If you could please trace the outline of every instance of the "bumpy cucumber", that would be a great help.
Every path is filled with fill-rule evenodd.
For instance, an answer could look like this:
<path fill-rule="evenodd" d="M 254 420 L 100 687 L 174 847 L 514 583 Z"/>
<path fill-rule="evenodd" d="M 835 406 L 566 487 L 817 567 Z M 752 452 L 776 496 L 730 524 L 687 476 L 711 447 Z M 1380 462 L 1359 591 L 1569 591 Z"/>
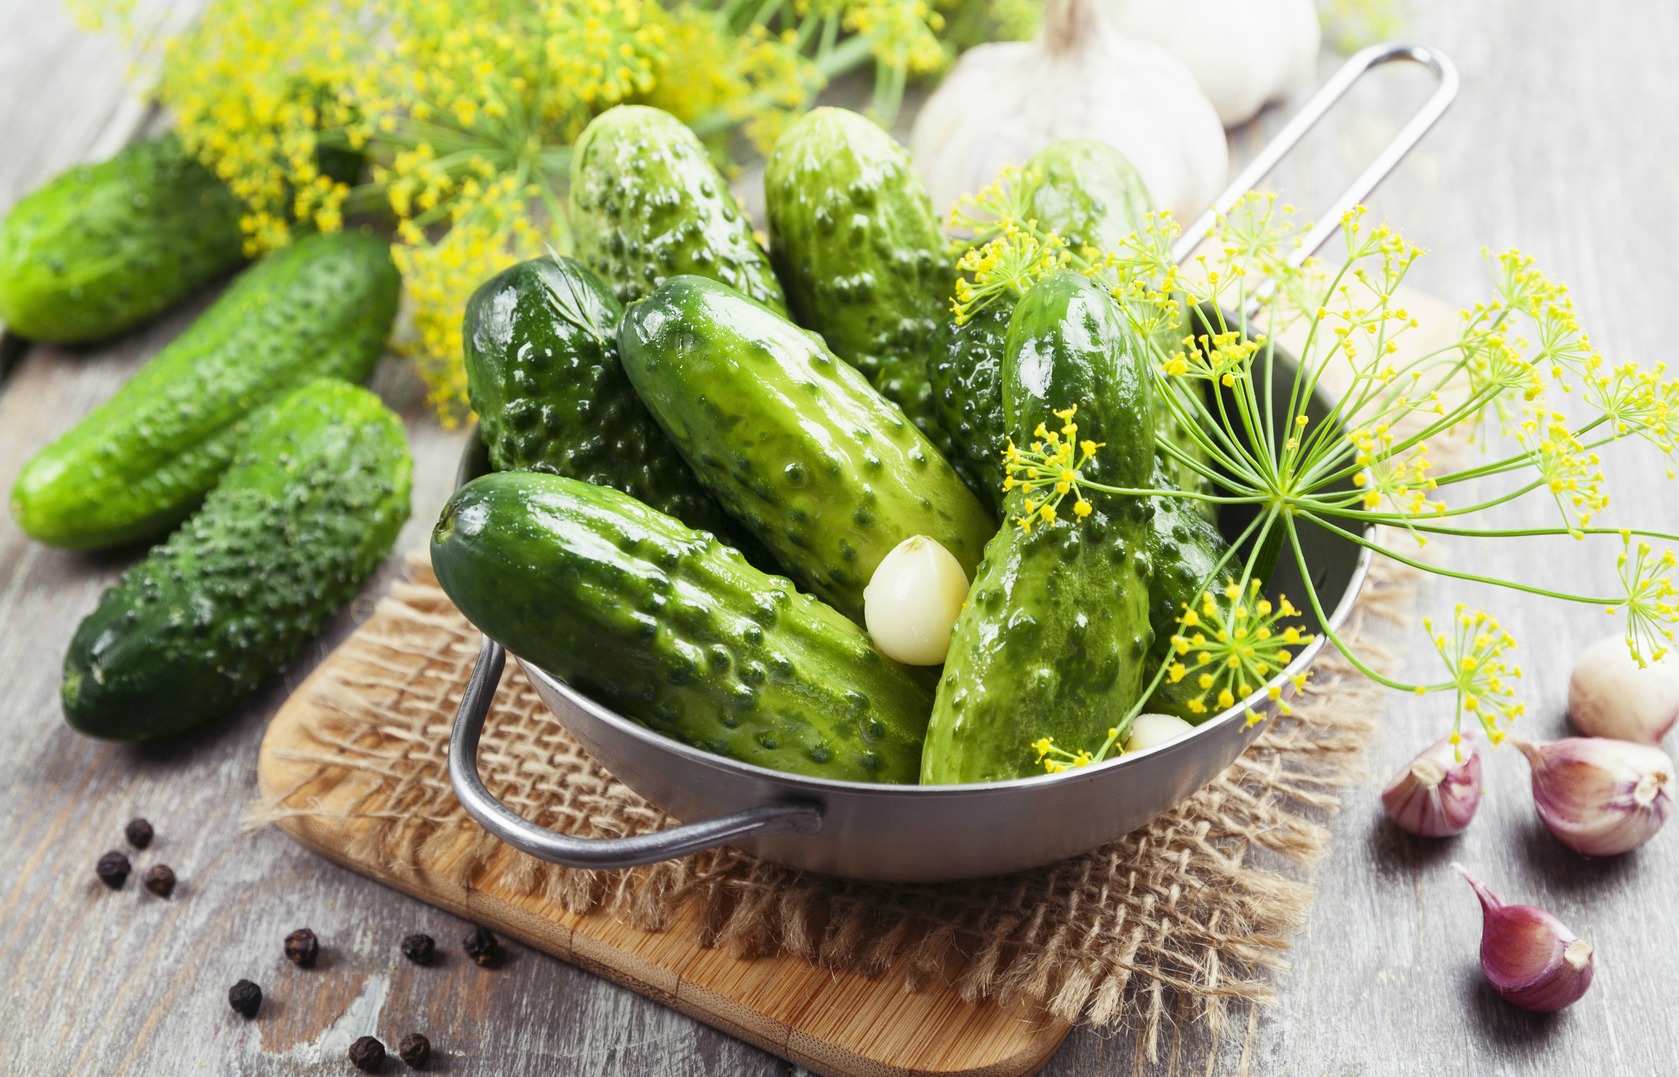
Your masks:
<path fill-rule="evenodd" d="M 134 740 L 178 733 L 220 717 L 286 665 L 352 597 L 389 551 L 408 512 L 412 469 L 400 421 L 370 392 L 334 379 L 321 379 L 290 394 L 256 423 L 231 467 L 197 514 L 103 595 L 96 609 L 78 627 L 65 661 L 62 703 L 68 723 L 83 733 L 107 739 Z"/>
<path fill-rule="evenodd" d="M 635 389 L 694 470 L 731 515 L 748 527 L 799 584 L 850 616 L 861 615 L 863 589 L 884 556 L 903 539 L 923 533 L 941 542 L 971 574 L 994 527 L 993 518 L 923 435 L 854 368 L 834 357 L 819 338 L 726 286 L 702 277 L 673 277 L 648 298 L 628 308 L 620 327 L 620 357 Z"/>
<path fill-rule="evenodd" d="M 819 333 L 837 356 L 861 370 L 881 393 L 899 405 L 923 433 L 943 449 L 947 438 L 933 414 L 926 359 L 929 339 L 947 313 L 953 270 L 946 256 L 939 218 L 906 150 L 876 124 L 851 110 L 824 107 L 806 114 L 779 137 L 767 166 L 765 181 L 771 260 L 784 285 L 794 320 Z"/>
<path fill-rule="evenodd" d="M 11 509 L 23 531 L 42 541 L 74 549 L 99 548 L 159 536 L 187 516 L 215 484 L 245 434 L 244 421 L 289 390 L 322 376 L 365 382 L 381 352 L 396 309 L 399 279 L 385 243 L 371 235 L 310 235 L 260 261 L 240 277 L 218 301 L 109 399 L 26 464 L 12 492 Z"/>
<path fill-rule="evenodd" d="M 473 623 L 504 646 L 655 731 L 719 755 L 788 772 L 843 780 L 915 782 L 931 694 L 924 677 L 881 656 L 859 628 L 785 579 L 754 570 L 739 553 L 615 490 L 542 473 L 503 472 L 481 477 L 457 491 L 442 513 L 432 537 L 432 564 L 446 593 Z"/>
<path fill-rule="evenodd" d="M 1041 774 L 1031 743 L 1046 735 L 1068 750 L 1093 749 L 1140 695 L 1148 672 L 1151 563 L 1147 547 L 1152 499 L 1090 493 L 1089 517 L 1075 521 L 1070 500 L 1063 503 L 1064 520 L 1023 530 L 1011 518 L 1029 515 L 1025 492 L 1017 487 L 1004 502 L 1011 521 L 993 538 L 955 628 L 928 729 L 922 768 L 923 783 L 981 782 Z M 1106 443 L 1085 474 L 1093 481 L 1128 488 L 1146 486 L 1154 467 L 1149 368 L 1143 348 L 1106 290 L 1074 272 L 1061 272 L 1039 281 L 1018 304 L 1010 323 L 1003 384 L 1008 430 L 1017 443 L 1029 443 L 1038 424 L 1059 425 L 1052 411 L 1076 406 L 1077 437 Z"/>
<path fill-rule="evenodd" d="M 1140 175 L 1124 155 L 1108 143 L 1077 139 L 1058 141 L 1036 153 L 1025 166 L 1037 175 L 1029 212 L 1041 225 L 1061 236 L 1075 252 L 1090 247 L 1102 252 L 1112 251 L 1141 226 L 1145 216 L 1153 210 Z"/>
<path fill-rule="evenodd" d="M 605 280 L 624 304 L 649 293 L 670 275 L 696 274 L 716 279 L 779 311 L 785 312 L 785 299 L 767 257 L 753 236 L 750 224 L 698 138 L 674 116 L 649 106 L 619 105 L 604 112 L 588 125 L 573 148 L 570 177 L 570 215 L 577 257 Z"/>
<path fill-rule="evenodd" d="M 491 462 L 497 469 L 546 471 L 617 488 L 693 527 L 719 532 L 726 524 L 721 508 L 701 486 L 634 392 L 619 362 L 616 336 L 622 308 L 598 277 L 572 259 L 543 257 L 513 265 L 479 287 L 468 302 L 463 326 L 464 352 L 469 394 Z"/>
<path fill-rule="evenodd" d="M 133 144 L 105 162 L 71 169 L 18 201 L 0 225 L 0 323 L 21 336 L 56 343 L 85 343 L 118 335 L 162 313 L 243 261 L 242 205 L 218 178 L 189 156 L 174 135 Z"/>

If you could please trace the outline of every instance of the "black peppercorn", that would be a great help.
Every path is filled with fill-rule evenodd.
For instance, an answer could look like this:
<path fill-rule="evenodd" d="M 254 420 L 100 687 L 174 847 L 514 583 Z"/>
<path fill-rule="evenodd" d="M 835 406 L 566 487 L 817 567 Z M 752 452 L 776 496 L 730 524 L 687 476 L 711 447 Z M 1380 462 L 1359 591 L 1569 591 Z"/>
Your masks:
<path fill-rule="evenodd" d="M 130 844 L 139 849 L 146 849 L 153 839 L 154 833 L 152 825 L 144 818 L 136 817 L 128 822 L 124 829 L 125 836 Z"/>
<path fill-rule="evenodd" d="M 420 965 L 429 965 L 433 959 L 435 948 L 435 942 L 431 936 L 421 933 L 406 936 L 401 943 L 401 953 L 409 960 Z"/>
<path fill-rule="evenodd" d="M 493 967 L 500 963 L 502 952 L 497 939 L 492 932 L 482 927 L 476 927 L 463 941 L 463 949 L 469 958 L 482 967 Z"/>
<path fill-rule="evenodd" d="M 311 929 L 304 927 L 289 933 L 284 940 L 284 952 L 287 959 L 302 968 L 310 968 L 315 965 L 319 952 L 319 945 L 317 937 Z"/>
<path fill-rule="evenodd" d="M 428 1039 L 422 1034 L 415 1032 L 404 1037 L 400 1043 L 398 1052 L 399 1056 L 411 1069 L 422 1069 L 428 1064 L 431 1054 L 431 1046 Z"/>
<path fill-rule="evenodd" d="M 351 1046 L 348 1053 L 349 1059 L 356 1068 L 367 1073 L 375 1073 L 381 1068 L 385 1058 L 385 1049 L 381 1041 L 372 1036 L 361 1036 Z"/>
<path fill-rule="evenodd" d="M 255 1017 L 262 1003 L 262 992 L 259 986 L 248 980 L 241 979 L 229 989 L 228 1000 L 232 1009 L 246 1018 Z"/>
<path fill-rule="evenodd" d="M 169 898 L 176 884 L 176 876 L 172 869 L 166 865 L 158 864 L 148 868 L 143 878 L 143 884 L 148 891 L 162 898 Z"/>
<path fill-rule="evenodd" d="M 122 888 L 131 871 L 131 863 L 123 852 L 113 850 L 100 857 L 96 865 L 96 874 L 105 885 L 113 889 Z"/>

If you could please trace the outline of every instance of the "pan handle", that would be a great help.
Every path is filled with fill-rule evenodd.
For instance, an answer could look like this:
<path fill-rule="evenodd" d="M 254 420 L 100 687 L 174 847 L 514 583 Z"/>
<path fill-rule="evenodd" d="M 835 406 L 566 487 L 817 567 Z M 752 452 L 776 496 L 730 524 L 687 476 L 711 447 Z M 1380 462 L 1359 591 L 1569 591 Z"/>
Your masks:
<path fill-rule="evenodd" d="M 505 665 L 505 649 L 486 636 L 457 712 L 450 743 L 449 774 L 455 794 L 469 815 L 495 836 L 533 857 L 568 867 L 603 870 L 628 868 L 674 858 L 737 841 L 749 836 L 784 832 L 815 833 L 822 825 L 821 807 L 811 802 L 768 804 L 665 830 L 619 838 L 591 839 L 570 836 L 533 824 L 512 811 L 487 789 L 478 770 L 477 753 L 484 724 Z"/>

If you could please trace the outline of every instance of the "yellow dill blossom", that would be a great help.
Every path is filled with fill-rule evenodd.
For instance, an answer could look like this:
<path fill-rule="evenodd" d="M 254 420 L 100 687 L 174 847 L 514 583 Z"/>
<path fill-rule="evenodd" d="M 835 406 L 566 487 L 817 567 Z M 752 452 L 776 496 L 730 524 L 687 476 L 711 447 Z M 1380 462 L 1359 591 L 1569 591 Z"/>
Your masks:
<path fill-rule="evenodd" d="M 1045 768 L 1046 773 L 1055 773 L 1087 766 L 1104 758 L 1111 749 L 1118 735 L 1118 729 L 1109 729 L 1106 743 L 1096 753 L 1086 749 L 1067 750 L 1055 744 L 1053 738 L 1045 737 L 1033 742 L 1031 747 L 1037 756 L 1037 762 Z"/>
<path fill-rule="evenodd" d="M 956 264 L 959 273 L 951 301 L 955 323 L 960 326 L 996 300 L 1019 298 L 1036 282 L 1067 263 L 1069 256 L 1065 243 L 1052 233 L 1041 237 L 1011 225 L 981 246 L 968 250 Z"/>
<path fill-rule="evenodd" d="M 1452 632 L 1436 631 L 1432 618 L 1424 618 L 1424 628 L 1448 671 L 1449 681 L 1434 687 L 1453 690 L 1457 696 L 1452 730 L 1454 735 L 1461 736 L 1461 722 L 1466 711 L 1482 725 L 1491 744 L 1498 745 L 1507 735 L 1499 723 L 1511 723 L 1526 711 L 1510 683 L 1522 676 L 1521 670 L 1505 657 L 1515 648 L 1515 640 L 1490 615 L 1458 603 L 1452 621 Z"/>
<path fill-rule="evenodd" d="M 1254 358 L 1265 344 L 1264 336 L 1245 339 L 1235 329 L 1217 333 L 1182 337 L 1179 351 L 1170 355 L 1160 367 L 1165 375 L 1217 382 L 1225 388 L 1233 387 L 1238 379 L 1247 378 Z"/>
<path fill-rule="evenodd" d="M 1627 620 L 1625 636 L 1630 653 L 1640 667 L 1663 658 L 1674 639 L 1674 623 L 1679 620 L 1679 596 L 1671 579 L 1676 557 L 1670 548 L 1656 556 L 1648 542 L 1640 540 L 1634 547 L 1630 532 L 1622 531 L 1623 549 L 1617 560 L 1617 569 L 1625 591 L 1625 600 L 1605 608 L 1612 615 L 1624 609 Z"/>
<path fill-rule="evenodd" d="M 1074 498 L 1071 510 L 1076 520 L 1082 520 L 1092 513 L 1093 507 L 1082 491 L 1083 480 L 1082 469 L 1104 444 L 1087 439 L 1079 441 L 1075 407 L 1053 412 L 1060 424 L 1055 430 L 1040 422 L 1034 433 L 1034 440 L 1023 450 L 1010 439 L 1004 450 L 1004 492 L 1022 491 L 1021 513 L 1013 518 L 1014 524 L 1029 535 L 1035 526 L 1055 524 L 1065 498 Z"/>
<path fill-rule="evenodd" d="M 1167 679 L 1175 684 L 1188 678 L 1200 693 L 1189 701 L 1189 709 L 1197 715 L 1225 711 L 1263 688 L 1282 714 L 1292 713 L 1289 703 L 1283 697 L 1283 682 L 1269 683 L 1293 661 L 1296 648 L 1310 643 L 1314 637 L 1296 625 L 1285 625 L 1280 622 L 1301 614 L 1284 596 L 1273 603 L 1262 594 L 1258 579 L 1244 586 L 1232 581 L 1217 593 L 1204 592 L 1198 609 L 1186 606 L 1179 618 L 1179 631 L 1171 637 L 1174 659 L 1166 670 Z M 1303 688 L 1307 674 L 1295 674 L 1291 682 L 1296 690 Z M 1261 719 L 1251 706 L 1246 711 L 1250 726 Z"/>
<path fill-rule="evenodd" d="M 1541 406 L 1519 428 L 1517 437 L 1531 458 L 1539 479 L 1551 494 L 1559 510 L 1577 538 L 1589 526 L 1594 515 L 1607 507 L 1609 498 L 1601 490 L 1605 478 L 1599 467 L 1601 460 L 1595 453 L 1586 452 L 1578 438 L 1569 429 L 1565 416 Z"/>

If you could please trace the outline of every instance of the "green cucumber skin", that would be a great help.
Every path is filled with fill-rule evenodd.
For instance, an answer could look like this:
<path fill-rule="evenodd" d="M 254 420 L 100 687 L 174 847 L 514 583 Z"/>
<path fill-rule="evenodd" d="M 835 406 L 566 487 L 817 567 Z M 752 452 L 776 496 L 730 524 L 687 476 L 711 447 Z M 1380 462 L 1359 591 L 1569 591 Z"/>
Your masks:
<path fill-rule="evenodd" d="M 1144 223 L 1144 219 L 1153 209 L 1141 177 L 1125 156 L 1106 142 L 1073 139 L 1056 142 L 1035 154 L 1025 166 L 1038 172 L 1041 178 L 1033 194 L 1031 212 L 1041 226 L 1056 233 L 1076 252 L 1090 247 L 1105 253 L 1116 249 Z"/>
<path fill-rule="evenodd" d="M 772 265 L 783 283 L 794 320 L 821 335 L 835 355 L 858 368 L 944 452 L 948 438 L 933 413 L 926 357 L 928 342 L 947 312 L 953 275 L 937 213 L 907 151 L 875 123 L 850 110 L 826 107 L 810 111 L 782 134 L 767 165 L 765 185 Z"/>
<path fill-rule="evenodd" d="M 117 336 L 158 316 L 243 262 L 242 204 L 211 172 L 190 157 L 173 134 L 130 145 L 108 161 L 67 170 L 18 201 L 0 224 L 0 322 L 19 336 L 51 343 L 81 345 Z"/>
<path fill-rule="evenodd" d="M 1001 389 L 1006 337 L 1012 305 L 996 303 L 981 310 L 961 326 L 946 318 L 933 335 L 927 367 L 934 413 L 947 437 L 947 457 L 972 490 L 997 511 L 1002 508 L 1004 470 L 1002 460 L 1006 431 Z"/>
<path fill-rule="evenodd" d="M 623 308 L 597 276 L 572 259 L 544 257 L 513 265 L 479 287 L 467 303 L 463 329 L 465 364 L 470 400 L 495 469 L 545 471 L 619 489 L 695 528 L 723 534 L 729 525 L 719 505 L 702 487 L 634 392 L 618 360 L 617 331 Z"/>
<path fill-rule="evenodd" d="M 1092 513 L 1082 521 L 1071 519 L 1071 500 L 1061 506 L 1067 519 L 1026 532 L 1008 521 L 992 540 L 955 627 L 928 730 L 920 779 L 927 784 L 1008 780 L 1042 772 L 1030 743 L 1046 735 L 1068 750 L 1093 749 L 1140 695 L 1149 671 L 1151 562 L 1148 545 L 1152 499 L 1091 493 Z M 1077 405 L 1078 438 L 1107 443 L 1084 473 L 1090 480 L 1125 488 L 1147 485 L 1154 466 L 1148 361 L 1123 314 L 1101 286 L 1065 270 L 1039 281 L 1017 305 L 1009 327 L 1004 399 L 1010 435 L 1026 444 L 1039 423 L 1058 424 L 1052 411 Z M 1016 488 L 1004 501 L 1010 518 L 1024 514 L 1026 493 Z"/>
<path fill-rule="evenodd" d="M 27 463 L 12 489 L 11 509 L 22 530 L 40 541 L 72 549 L 96 549 L 159 536 L 186 517 L 216 483 L 246 432 L 247 421 L 291 389 L 323 376 L 363 383 L 372 372 L 394 318 L 400 281 L 384 241 L 358 233 L 307 236 L 253 264 L 217 302 L 104 403 Z"/>
<path fill-rule="evenodd" d="M 401 423 L 370 391 L 333 379 L 322 379 L 292 392 L 255 425 L 220 483 L 193 517 L 104 593 L 96 609 L 79 625 L 65 660 L 61 703 L 70 726 L 87 735 L 112 740 L 139 740 L 181 733 L 223 716 L 288 664 L 352 598 L 389 551 L 409 510 L 411 464 Z"/>
<path fill-rule="evenodd" d="M 882 657 L 859 627 L 783 578 L 758 572 L 736 551 L 613 489 L 537 472 L 502 472 L 476 479 L 457 492 L 445 508 L 432 537 L 432 562 L 442 587 L 469 620 L 505 647 L 656 732 L 731 759 L 793 773 L 844 781 L 915 782 L 932 691 L 925 676 Z"/>
<path fill-rule="evenodd" d="M 877 393 L 858 370 L 836 358 L 817 337 L 728 287 L 704 278 L 685 276 L 668 279 L 654 294 L 628 308 L 620 327 L 620 355 L 631 383 L 696 473 L 729 512 L 763 543 L 798 584 L 854 619 L 862 612 L 862 593 L 879 562 L 899 543 L 916 534 L 929 535 L 945 546 L 971 576 L 996 525 L 992 516 L 900 409 Z"/>
<path fill-rule="evenodd" d="M 680 274 L 696 274 L 716 279 L 785 314 L 786 301 L 766 254 L 752 235 L 751 225 L 699 139 L 673 115 L 648 106 L 618 105 L 595 117 L 573 147 L 570 175 L 570 213 L 576 257 L 600 276 L 626 305 L 652 291 L 668 277 Z"/>

